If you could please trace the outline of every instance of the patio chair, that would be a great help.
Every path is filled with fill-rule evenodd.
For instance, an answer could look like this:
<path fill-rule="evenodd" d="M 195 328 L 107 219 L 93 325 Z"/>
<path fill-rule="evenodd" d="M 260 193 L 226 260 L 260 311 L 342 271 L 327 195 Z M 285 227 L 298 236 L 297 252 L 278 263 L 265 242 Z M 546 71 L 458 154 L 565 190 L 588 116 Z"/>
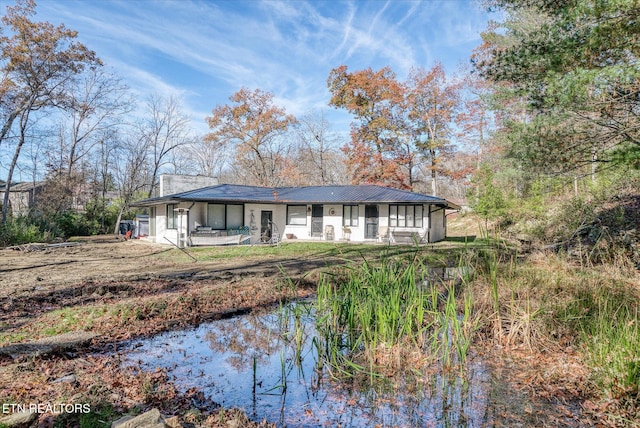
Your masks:
<path fill-rule="evenodd" d="M 329 225 L 325 226 L 325 240 L 329 241 L 329 240 L 333 241 L 335 238 L 334 230 L 334 226 L 332 225 Z"/>
<path fill-rule="evenodd" d="M 389 228 L 387 227 L 383 226 L 378 228 L 378 242 L 389 243 Z"/>
<path fill-rule="evenodd" d="M 270 244 L 275 246 L 279 246 L 280 242 L 279 232 L 273 232 L 270 240 Z"/>

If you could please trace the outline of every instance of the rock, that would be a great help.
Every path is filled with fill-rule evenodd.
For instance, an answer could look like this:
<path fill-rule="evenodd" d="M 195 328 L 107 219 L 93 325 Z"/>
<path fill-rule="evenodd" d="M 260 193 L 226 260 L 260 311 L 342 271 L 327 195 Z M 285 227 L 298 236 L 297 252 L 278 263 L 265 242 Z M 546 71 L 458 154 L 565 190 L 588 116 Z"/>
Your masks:
<path fill-rule="evenodd" d="M 0 418 L 0 426 L 13 427 L 27 425 L 34 421 L 37 417 L 37 413 L 25 411 L 26 412 L 17 412 L 5 417 Z"/>
<path fill-rule="evenodd" d="M 59 383 L 74 383 L 76 382 L 76 378 L 74 374 L 72 373 L 63 376 L 59 378 L 52 381 L 51 382 L 52 384 Z"/>
<path fill-rule="evenodd" d="M 184 426 L 179 420 L 178 416 L 173 416 L 173 417 L 165 419 L 165 423 L 166 427 L 171 428 L 183 428 Z"/>
<path fill-rule="evenodd" d="M 163 418 L 158 409 L 153 409 L 135 417 L 130 416 L 126 416 L 112 423 L 111 428 L 166 428 L 167 426 Z"/>
<path fill-rule="evenodd" d="M 113 422 L 112 423 L 111 428 L 122 428 L 129 421 L 133 420 L 135 416 L 129 415 L 127 415 L 120 418 Z"/>

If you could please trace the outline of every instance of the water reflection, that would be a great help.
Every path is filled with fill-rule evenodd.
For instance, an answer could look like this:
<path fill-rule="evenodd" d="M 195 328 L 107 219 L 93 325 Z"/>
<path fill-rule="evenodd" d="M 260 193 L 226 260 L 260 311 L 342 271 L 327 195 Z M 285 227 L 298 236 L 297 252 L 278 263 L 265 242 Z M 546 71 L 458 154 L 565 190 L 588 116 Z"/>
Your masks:
<path fill-rule="evenodd" d="M 472 357 L 468 362 L 465 379 L 460 378 L 460 372 L 444 373 L 436 367 L 429 367 L 408 376 L 381 380 L 372 386 L 366 378 L 338 382 L 331 377 L 318 361 L 314 315 L 310 305 L 299 303 L 268 313 L 243 315 L 235 318 L 211 322 L 194 329 L 166 333 L 136 344 L 128 356 L 129 364 L 137 363 L 149 370 L 159 367 L 166 369 L 181 388 L 200 388 L 210 399 L 226 407 L 240 407 L 254 420 L 266 419 L 282 426 L 387 426 L 410 427 L 416 426 L 469 427 L 492 425 L 489 397 L 494 381 L 482 359 Z"/>

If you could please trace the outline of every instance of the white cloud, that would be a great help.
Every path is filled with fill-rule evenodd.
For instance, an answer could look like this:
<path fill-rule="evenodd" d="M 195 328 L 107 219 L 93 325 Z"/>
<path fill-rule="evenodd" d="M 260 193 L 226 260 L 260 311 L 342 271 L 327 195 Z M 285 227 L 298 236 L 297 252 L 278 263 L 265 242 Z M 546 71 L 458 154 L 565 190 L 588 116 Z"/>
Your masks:
<path fill-rule="evenodd" d="M 328 100 L 326 80 L 331 69 L 345 63 L 353 71 L 370 67 L 376 70 L 388 64 L 402 79 L 412 66 L 432 67 L 436 60 L 441 60 L 449 70 L 470 53 L 468 45 L 479 39 L 478 31 L 485 26 L 486 18 L 465 1 L 330 1 L 230 1 L 220 2 L 198 1 L 127 1 L 105 0 L 94 2 L 70 1 L 41 3 L 38 7 L 44 18 L 53 23 L 65 22 L 68 27 L 79 31 L 81 40 L 113 66 L 138 93 L 182 94 L 186 108 L 202 121 L 215 105 L 228 102 L 228 97 L 242 86 L 270 91 L 289 112 L 299 115 L 325 105 Z"/>

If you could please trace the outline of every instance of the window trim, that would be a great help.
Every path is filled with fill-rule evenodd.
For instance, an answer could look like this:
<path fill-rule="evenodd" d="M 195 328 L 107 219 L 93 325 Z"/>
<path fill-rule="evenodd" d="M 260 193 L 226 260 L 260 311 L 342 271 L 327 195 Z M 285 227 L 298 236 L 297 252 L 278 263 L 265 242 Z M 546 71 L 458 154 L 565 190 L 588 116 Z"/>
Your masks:
<path fill-rule="evenodd" d="M 178 226 L 178 212 L 174 210 L 178 209 L 178 204 L 166 204 L 166 230 L 177 230 Z"/>
<path fill-rule="evenodd" d="M 286 225 L 291 226 L 307 226 L 308 220 L 308 216 L 307 214 L 308 208 L 306 204 L 303 205 L 299 204 L 293 204 L 287 205 L 286 212 Z M 301 208 L 303 216 L 299 217 L 295 218 L 300 220 L 304 219 L 304 223 L 291 223 L 290 210 L 293 207 Z"/>
<path fill-rule="evenodd" d="M 343 207 L 343 227 L 359 227 L 359 204 L 344 204 Z M 356 216 L 354 220 L 353 216 L 353 210 L 354 206 L 356 209 Z M 349 208 L 349 216 L 346 215 L 347 208 Z"/>
<path fill-rule="evenodd" d="M 421 204 L 389 204 L 389 227 L 399 227 L 420 229 L 424 227 L 424 206 Z M 402 224 L 400 224 L 399 213 L 403 213 Z M 410 226 L 407 220 L 411 217 L 412 219 Z M 419 215 L 417 215 L 418 207 L 419 209 Z M 392 212 L 395 211 L 395 214 Z"/>

